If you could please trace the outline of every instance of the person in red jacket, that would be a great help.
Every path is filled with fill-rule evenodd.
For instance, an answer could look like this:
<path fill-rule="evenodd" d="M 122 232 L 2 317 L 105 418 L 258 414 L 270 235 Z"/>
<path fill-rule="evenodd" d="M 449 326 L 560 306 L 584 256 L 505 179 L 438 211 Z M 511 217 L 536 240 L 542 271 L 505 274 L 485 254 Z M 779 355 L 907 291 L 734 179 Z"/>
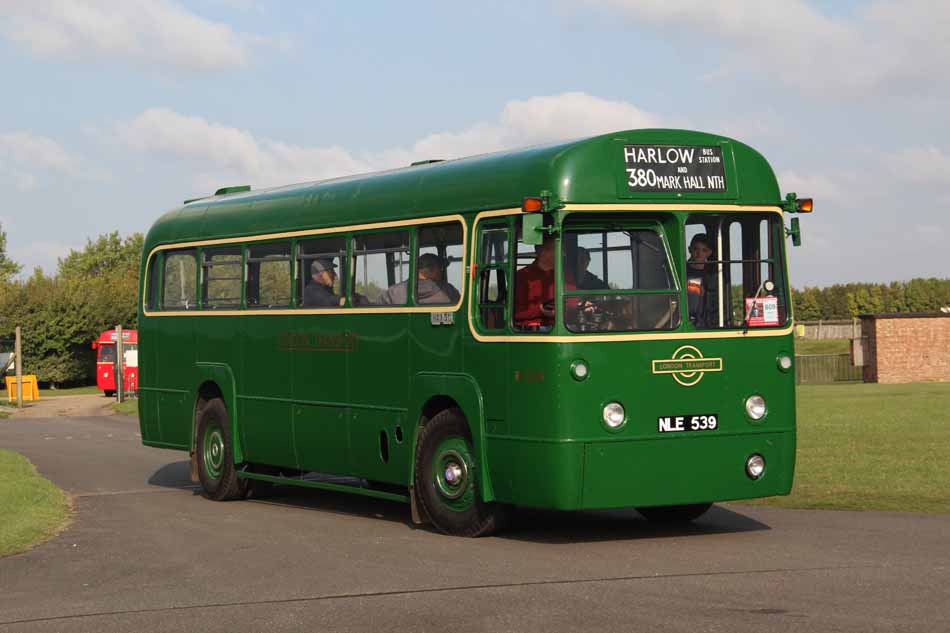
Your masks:
<path fill-rule="evenodd" d="M 536 246 L 536 257 L 532 263 L 517 271 L 515 278 L 514 299 L 515 297 L 514 324 L 518 329 L 537 330 L 549 328 L 554 325 L 555 311 L 554 301 L 555 273 L 555 238 L 548 234 L 541 245 Z M 565 268 L 565 289 L 575 289 L 573 274 Z"/>

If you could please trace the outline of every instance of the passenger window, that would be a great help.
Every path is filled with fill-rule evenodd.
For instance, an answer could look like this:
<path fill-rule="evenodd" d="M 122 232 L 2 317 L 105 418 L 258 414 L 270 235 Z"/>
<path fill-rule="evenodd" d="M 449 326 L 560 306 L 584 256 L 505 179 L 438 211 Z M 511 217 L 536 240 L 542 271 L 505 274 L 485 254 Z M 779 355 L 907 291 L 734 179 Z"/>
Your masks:
<path fill-rule="evenodd" d="M 697 329 L 760 327 L 784 325 L 788 313 L 781 254 L 775 247 L 777 235 L 781 235 L 782 226 L 778 219 L 760 214 L 744 214 L 731 215 L 692 215 L 686 222 L 687 264 L 687 284 L 690 320 Z"/>
<path fill-rule="evenodd" d="M 462 227 L 459 222 L 445 224 L 425 225 L 418 229 L 417 242 L 415 301 L 416 305 L 454 305 L 459 302 L 463 279 L 464 246 L 462 239 Z"/>
<path fill-rule="evenodd" d="M 164 268 L 161 309 L 172 310 L 182 309 L 188 310 L 197 308 L 197 297 L 196 286 L 197 268 L 194 250 L 167 252 L 164 259 Z"/>
<path fill-rule="evenodd" d="M 509 230 L 506 224 L 487 224 L 479 228 L 478 277 L 478 314 L 480 327 L 484 330 L 504 330 L 506 325 L 505 309 L 508 292 L 508 250 Z"/>
<path fill-rule="evenodd" d="M 242 269 L 242 247 L 231 247 L 208 249 L 203 250 L 203 260 L 202 291 L 203 307 L 207 309 L 240 308 L 241 304 Z"/>
<path fill-rule="evenodd" d="M 291 274 L 291 246 L 289 242 L 252 245 L 247 248 L 247 262 L 246 301 L 248 308 L 271 308 L 286 307 L 290 305 L 292 281 Z"/>
<path fill-rule="evenodd" d="M 409 231 L 361 235 L 354 238 L 353 243 L 354 272 L 352 302 L 353 306 L 380 305 L 406 305 L 408 301 L 409 271 L 410 266 Z"/>
<path fill-rule="evenodd" d="M 152 256 L 149 264 L 149 268 L 147 280 L 148 285 L 147 290 L 147 298 L 146 307 L 150 310 L 155 310 L 159 308 L 161 291 L 161 273 L 163 258 L 163 253 L 159 251 Z"/>
<path fill-rule="evenodd" d="M 298 276 L 297 291 L 297 305 L 310 308 L 340 308 L 344 303 L 344 289 L 342 285 L 345 278 L 344 269 L 346 257 L 344 236 L 297 241 Z"/>

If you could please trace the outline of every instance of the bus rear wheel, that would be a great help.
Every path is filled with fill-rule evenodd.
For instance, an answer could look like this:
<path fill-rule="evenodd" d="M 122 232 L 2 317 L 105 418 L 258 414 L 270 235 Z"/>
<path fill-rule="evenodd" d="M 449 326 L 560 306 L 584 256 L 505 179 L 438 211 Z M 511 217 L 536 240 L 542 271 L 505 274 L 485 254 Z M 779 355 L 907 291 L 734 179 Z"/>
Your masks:
<path fill-rule="evenodd" d="M 104 390 L 104 393 L 105 397 L 110 398 L 114 397 L 116 391 L 112 390 Z"/>
<path fill-rule="evenodd" d="M 695 520 L 705 513 L 712 506 L 711 502 L 710 503 L 696 504 L 681 505 L 637 508 L 638 512 L 644 516 L 650 523 L 665 524 L 685 523 Z"/>
<path fill-rule="evenodd" d="M 199 404 L 196 414 L 197 422 L 197 437 L 196 448 L 199 478 L 204 496 L 210 499 L 218 501 L 245 497 L 246 483 L 237 478 L 237 470 L 234 464 L 230 421 L 225 404 L 220 398 L 215 398 Z"/>
<path fill-rule="evenodd" d="M 468 426 L 463 413 L 458 408 L 450 408 L 437 414 L 422 427 L 418 434 L 415 459 L 414 488 L 416 498 L 424 513 L 438 530 L 449 535 L 475 537 L 488 535 L 502 528 L 506 514 L 503 506 L 482 501 L 477 482 L 477 467 Z"/>

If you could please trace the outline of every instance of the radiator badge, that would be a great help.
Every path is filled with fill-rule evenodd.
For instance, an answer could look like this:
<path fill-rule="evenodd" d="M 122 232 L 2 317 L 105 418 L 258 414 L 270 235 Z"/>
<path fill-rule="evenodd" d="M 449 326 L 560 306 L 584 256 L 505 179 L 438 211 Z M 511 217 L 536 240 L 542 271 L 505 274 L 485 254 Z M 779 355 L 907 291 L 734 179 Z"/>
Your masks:
<path fill-rule="evenodd" d="M 702 379 L 706 372 L 723 372 L 723 362 L 721 358 L 705 358 L 696 347 L 689 345 L 683 345 L 676 350 L 670 359 L 652 360 L 652 374 L 670 374 L 681 386 L 694 386 Z"/>

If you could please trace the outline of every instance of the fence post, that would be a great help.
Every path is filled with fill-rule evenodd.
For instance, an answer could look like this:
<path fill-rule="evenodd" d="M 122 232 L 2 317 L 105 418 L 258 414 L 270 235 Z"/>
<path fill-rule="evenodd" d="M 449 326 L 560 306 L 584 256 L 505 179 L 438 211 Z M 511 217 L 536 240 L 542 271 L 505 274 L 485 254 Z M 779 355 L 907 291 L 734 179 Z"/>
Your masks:
<path fill-rule="evenodd" d="M 22 384 L 22 365 L 21 342 L 21 330 L 20 326 L 16 326 L 15 331 L 15 369 L 17 389 L 17 407 L 22 409 L 23 405 Z"/>
<path fill-rule="evenodd" d="M 124 400 L 124 355 L 123 334 L 121 325 L 117 325 L 115 329 L 116 335 L 116 361 L 115 374 L 117 402 L 122 403 Z"/>

